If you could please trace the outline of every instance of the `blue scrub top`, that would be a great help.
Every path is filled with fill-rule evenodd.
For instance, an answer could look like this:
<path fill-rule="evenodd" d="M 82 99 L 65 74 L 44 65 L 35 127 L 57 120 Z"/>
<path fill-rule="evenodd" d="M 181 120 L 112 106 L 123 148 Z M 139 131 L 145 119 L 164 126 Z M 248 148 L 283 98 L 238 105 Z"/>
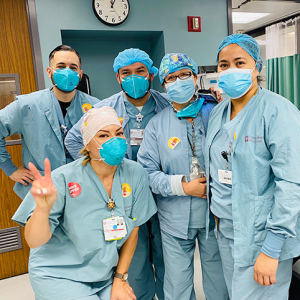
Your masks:
<path fill-rule="evenodd" d="M 280 253 L 279 262 L 300 255 L 300 221 L 299 217 L 300 205 L 300 146 L 299 142 L 300 122 L 300 114 L 298 109 L 288 100 L 263 88 L 258 88 L 257 94 L 252 97 L 249 110 L 236 126 L 236 140 L 234 150 L 231 156 L 232 170 L 232 213 L 234 237 L 234 258 L 235 266 L 242 267 L 253 265 L 270 233 L 277 235 L 283 235 L 286 239 Z M 211 199 L 210 183 L 210 161 L 212 153 L 211 149 L 216 136 L 223 126 L 222 121 L 224 110 L 229 106 L 230 98 L 220 103 L 211 114 L 207 134 L 205 158 L 208 187 L 208 204 Z M 207 216 L 207 225 L 209 222 L 209 210 Z"/>
<path fill-rule="evenodd" d="M 138 127 L 138 123 L 136 117 L 140 112 L 143 117 L 142 120 L 139 125 L 140 125 L 140 129 L 145 129 L 148 123 L 152 117 L 156 114 L 155 109 L 156 111 L 156 104 L 151 94 L 149 98 L 143 107 L 141 111 L 138 110 L 136 106 L 135 106 L 127 99 L 125 95 L 123 95 L 124 102 L 127 114 L 128 114 L 129 118 L 128 124 L 129 128 L 129 133 L 131 129 L 137 129 Z M 135 145 L 131 145 L 132 151 L 132 157 L 131 159 L 135 161 L 137 160 L 137 153 L 140 147 L 141 146 Z"/>
<path fill-rule="evenodd" d="M 215 137 L 211 145 L 210 168 L 210 186 L 212 195 L 211 200 L 211 205 L 210 207 L 213 214 L 219 218 L 223 218 L 232 220 L 232 185 L 221 183 L 219 182 L 218 169 L 232 171 L 232 166 L 231 161 L 232 157 L 229 153 L 230 151 L 234 151 L 235 143 L 236 139 L 234 138 L 237 126 L 243 120 L 252 104 L 251 99 L 234 119 L 230 120 L 231 110 L 231 100 L 224 111 L 222 118 L 222 127 Z M 226 161 L 221 155 L 222 150 L 228 152 L 228 164 Z"/>
<path fill-rule="evenodd" d="M 83 158 L 52 171 L 52 178 L 58 193 L 57 199 L 50 213 L 49 220 L 52 237 L 48 242 L 40 247 L 30 250 L 29 267 L 30 280 L 37 299 L 42 300 L 49 300 L 58 299 L 75 299 L 88 296 L 97 292 L 112 282 L 112 274 L 118 263 L 119 256 L 118 251 L 129 236 L 134 228 L 144 224 L 156 211 L 156 206 L 149 188 L 148 175 L 138 163 L 125 159 L 118 166 L 114 176 L 111 198 L 115 201 L 114 215 L 124 217 L 127 230 L 127 234 L 125 238 L 115 241 L 105 241 L 102 225 L 103 220 L 111 217 L 113 213 L 107 208 L 108 195 L 102 183 L 88 162 L 87 166 L 82 165 Z M 13 220 L 24 226 L 35 208 L 35 201 L 29 192 L 13 217 Z M 80 187 L 81 191 L 72 196 L 69 188 L 75 185 Z"/>
<path fill-rule="evenodd" d="M 66 154 L 61 132 L 57 111 L 51 97 L 51 88 L 24 95 L 18 96 L 16 100 L 0 111 L 0 167 L 8 176 L 18 169 L 10 159 L 10 155 L 7 151 L 6 146 L 5 137 L 15 134 L 21 134 L 22 144 L 22 158 L 23 166 L 28 168 L 28 163 L 32 161 L 39 171 L 44 171 L 44 161 L 46 157 L 50 159 L 52 170 L 53 170 L 67 163 Z M 75 125 L 85 112 L 85 107 L 93 105 L 99 102 L 99 100 L 84 93 L 76 90 L 75 95 L 67 111 L 67 113 L 71 125 Z M 19 197 L 23 199 L 32 185 L 25 186 L 18 182 L 15 183 L 14 190 Z"/>
<path fill-rule="evenodd" d="M 183 239 L 188 239 L 188 231 L 190 226 L 197 226 L 197 228 L 204 228 L 206 224 L 206 218 L 207 204 L 206 199 L 198 198 L 192 200 L 193 197 L 185 195 L 182 188 L 182 179 L 185 175 L 189 179 L 191 160 L 190 146 L 187 137 L 190 123 L 185 118 L 179 119 L 171 106 L 169 106 L 152 118 L 149 122 L 145 130 L 144 138 L 138 153 L 138 160 L 148 172 L 150 180 L 150 187 L 157 197 L 158 214 L 160 222 L 161 229 L 171 235 Z M 203 153 L 197 152 L 204 148 L 208 121 L 210 113 L 217 103 L 208 102 L 203 105 L 200 113 L 195 119 L 196 128 L 195 132 L 196 136 L 196 146 L 197 150 L 196 155 L 201 163 L 203 161 Z M 195 213 L 191 213 L 191 209 L 195 209 Z"/>

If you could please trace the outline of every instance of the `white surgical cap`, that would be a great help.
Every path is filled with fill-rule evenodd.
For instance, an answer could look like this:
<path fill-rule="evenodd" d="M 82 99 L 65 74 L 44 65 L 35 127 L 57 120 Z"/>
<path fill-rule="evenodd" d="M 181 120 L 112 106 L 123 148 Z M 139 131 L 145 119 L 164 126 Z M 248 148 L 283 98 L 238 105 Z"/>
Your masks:
<path fill-rule="evenodd" d="M 105 127 L 109 125 L 113 125 L 113 124 L 121 126 L 121 124 L 118 118 L 117 114 L 114 109 L 108 106 L 105 106 L 101 108 L 94 108 L 89 110 L 85 116 L 83 121 L 81 125 L 81 132 L 84 146 L 86 146 L 96 134 L 98 131 Z"/>

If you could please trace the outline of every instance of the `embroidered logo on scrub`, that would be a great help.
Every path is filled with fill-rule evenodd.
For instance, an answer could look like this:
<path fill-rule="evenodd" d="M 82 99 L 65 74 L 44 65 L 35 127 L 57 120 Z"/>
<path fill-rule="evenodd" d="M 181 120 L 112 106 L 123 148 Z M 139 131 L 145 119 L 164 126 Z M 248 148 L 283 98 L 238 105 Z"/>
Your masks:
<path fill-rule="evenodd" d="M 92 105 L 88 103 L 86 103 L 82 105 L 82 107 L 83 113 L 87 113 L 88 111 L 88 110 L 92 109 Z"/>
<path fill-rule="evenodd" d="M 122 194 L 124 198 L 128 197 L 131 193 L 131 187 L 128 185 L 130 184 L 124 183 L 122 185 Z"/>
<path fill-rule="evenodd" d="M 80 195 L 81 191 L 81 187 L 78 183 L 74 182 L 69 182 L 71 183 L 68 183 L 69 190 L 72 197 L 76 197 Z"/>
<path fill-rule="evenodd" d="M 257 136 L 257 137 L 252 136 L 248 135 L 246 136 L 245 137 L 245 142 L 248 143 L 246 142 L 257 143 L 262 143 L 262 142 L 264 138 L 264 137 Z"/>
<path fill-rule="evenodd" d="M 174 149 L 180 142 L 180 139 L 176 137 L 173 137 L 168 140 L 168 145 L 170 149 Z"/>
<path fill-rule="evenodd" d="M 123 124 L 123 118 L 121 117 L 120 116 L 119 120 L 121 124 L 122 126 Z"/>

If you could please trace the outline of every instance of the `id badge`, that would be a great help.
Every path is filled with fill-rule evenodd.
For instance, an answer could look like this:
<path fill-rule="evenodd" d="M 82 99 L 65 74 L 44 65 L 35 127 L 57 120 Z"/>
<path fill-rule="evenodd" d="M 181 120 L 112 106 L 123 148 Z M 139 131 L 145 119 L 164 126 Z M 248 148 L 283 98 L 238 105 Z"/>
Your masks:
<path fill-rule="evenodd" d="M 219 181 L 220 183 L 229 184 L 227 185 L 232 185 L 232 171 L 224 170 L 219 169 L 218 171 Z"/>
<path fill-rule="evenodd" d="M 144 129 L 131 129 L 130 132 L 130 142 L 131 146 L 140 146 L 143 140 Z"/>
<path fill-rule="evenodd" d="M 119 240 L 126 236 L 127 232 L 127 231 L 124 218 L 122 217 L 117 216 L 117 217 L 110 218 L 103 220 L 103 227 L 105 239 L 107 241 Z"/>

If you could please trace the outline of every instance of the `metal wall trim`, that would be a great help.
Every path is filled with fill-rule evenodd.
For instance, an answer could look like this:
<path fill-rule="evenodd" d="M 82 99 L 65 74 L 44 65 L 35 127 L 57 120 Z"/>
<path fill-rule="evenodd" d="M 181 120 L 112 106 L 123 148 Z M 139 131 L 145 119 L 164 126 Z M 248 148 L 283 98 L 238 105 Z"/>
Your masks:
<path fill-rule="evenodd" d="M 43 66 L 41 50 L 40 43 L 38 27 L 36 8 L 35 4 L 35 0 L 24 0 L 26 1 L 27 13 L 29 29 L 31 45 L 33 60 L 35 75 L 36 86 L 37 90 L 40 90 L 45 89 L 45 84 Z"/>
<path fill-rule="evenodd" d="M 228 22 L 228 35 L 229 35 L 233 34 L 233 30 L 232 15 L 232 0 L 227 0 L 227 6 Z"/>

